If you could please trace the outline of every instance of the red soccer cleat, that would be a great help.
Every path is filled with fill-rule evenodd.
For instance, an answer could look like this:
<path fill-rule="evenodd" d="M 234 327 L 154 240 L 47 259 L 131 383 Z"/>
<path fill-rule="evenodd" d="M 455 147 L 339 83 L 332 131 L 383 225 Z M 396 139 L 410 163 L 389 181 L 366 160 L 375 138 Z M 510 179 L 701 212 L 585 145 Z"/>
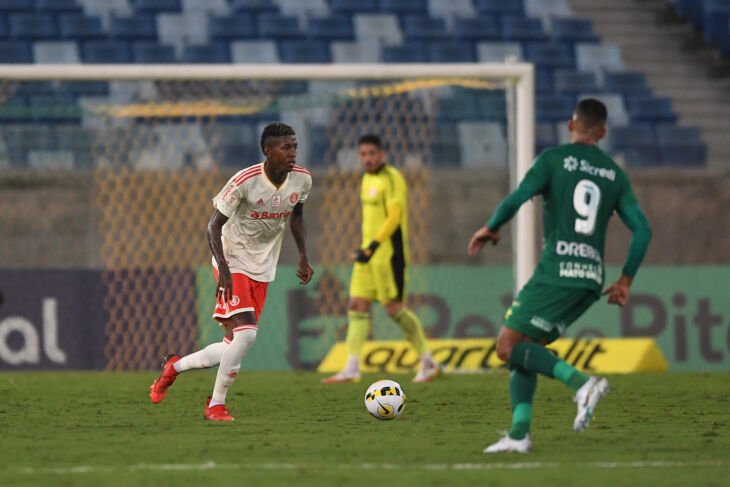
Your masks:
<path fill-rule="evenodd" d="M 174 382 L 178 374 L 173 365 L 182 358 L 175 354 L 172 354 L 163 361 L 161 376 L 149 387 L 151 388 L 150 397 L 153 403 L 160 403 L 166 395 L 169 388 Z"/>
<path fill-rule="evenodd" d="M 230 410 L 223 405 L 217 405 L 209 408 L 209 405 L 211 401 L 211 397 L 208 397 L 206 403 L 206 408 L 204 414 L 205 419 L 213 421 L 234 421 L 234 418 L 230 414 Z"/>

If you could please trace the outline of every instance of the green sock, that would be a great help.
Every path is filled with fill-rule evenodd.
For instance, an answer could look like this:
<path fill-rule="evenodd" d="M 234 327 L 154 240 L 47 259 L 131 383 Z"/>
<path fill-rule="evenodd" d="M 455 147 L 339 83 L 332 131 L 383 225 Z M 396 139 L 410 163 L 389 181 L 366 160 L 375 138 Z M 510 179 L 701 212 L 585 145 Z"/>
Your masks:
<path fill-rule="evenodd" d="M 512 405 L 512 425 L 508 435 L 512 438 L 518 440 L 524 439 L 530 430 L 531 417 L 532 413 L 532 404 L 537 384 L 537 375 L 533 372 L 526 371 L 520 367 L 514 366 L 510 366 L 511 371 L 510 384 L 510 394 Z"/>
<path fill-rule="evenodd" d="M 517 365 L 528 371 L 536 372 L 551 378 L 555 378 L 559 380 L 575 392 L 588 380 L 588 376 L 579 371 L 564 361 L 560 359 L 548 349 L 536 343 L 530 342 L 519 342 L 513 347 L 510 358 L 510 365 Z"/>
<path fill-rule="evenodd" d="M 427 344 L 421 321 L 415 313 L 409 309 L 404 307 L 394 314 L 390 316 L 402 329 L 406 338 L 413 346 L 419 356 L 427 351 Z"/>
<path fill-rule="evenodd" d="M 575 392 L 584 384 L 588 381 L 589 376 L 579 371 L 569 364 L 564 361 L 560 360 L 555 365 L 553 369 L 553 376 L 562 382 Z"/>
<path fill-rule="evenodd" d="M 346 339 L 346 344 L 348 355 L 352 356 L 353 355 L 360 356 L 364 343 L 367 338 L 370 328 L 370 323 L 369 314 L 353 311 L 348 311 L 348 327 Z"/>

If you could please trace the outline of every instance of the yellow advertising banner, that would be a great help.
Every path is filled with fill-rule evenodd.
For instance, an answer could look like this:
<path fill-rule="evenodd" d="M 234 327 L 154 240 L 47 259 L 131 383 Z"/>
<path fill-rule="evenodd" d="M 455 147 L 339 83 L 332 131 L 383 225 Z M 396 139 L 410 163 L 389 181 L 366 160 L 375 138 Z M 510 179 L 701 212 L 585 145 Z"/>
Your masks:
<path fill-rule="evenodd" d="M 668 365 L 654 339 L 650 338 L 599 338 L 595 339 L 560 339 L 547 346 L 561 358 L 580 370 L 590 373 L 624 373 L 657 371 L 667 371 Z M 429 340 L 428 343 L 436 361 L 443 364 L 445 372 L 479 372 L 506 366 L 496 355 L 496 338 L 470 338 L 468 339 L 449 339 Z M 387 372 L 404 373 L 414 371 L 418 365 L 418 356 L 406 341 L 372 341 L 365 344 L 361 358 L 360 371 L 364 373 Z M 330 373 L 342 370 L 346 364 L 347 354 L 344 342 L 337 342 L 319 365 L 318 372 Z"/>

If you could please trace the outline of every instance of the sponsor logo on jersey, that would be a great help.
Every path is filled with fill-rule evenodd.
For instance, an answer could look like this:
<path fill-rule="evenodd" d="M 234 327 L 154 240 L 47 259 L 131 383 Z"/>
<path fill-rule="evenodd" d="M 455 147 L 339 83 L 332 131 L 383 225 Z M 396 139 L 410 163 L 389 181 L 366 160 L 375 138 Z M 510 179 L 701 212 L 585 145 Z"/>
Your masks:
<path fill-rule="evenodd" d="M 603 272 L 602 267 L 590 263 L 570 262 L 560 262 L 559 275 L 560 278 L 578 279 L 587 279 L 595 281 L 597 284 L 602 285 L 603 281 Z"/>
<path fill-rule="evenodd" d="M 270 219 L 276 219 L 287 218 L 291 213 L 290 211 L 280 212 L 270 212 L 264 211 L 260 213 L 257 211 L 253 211 L 250 216 L 250 218 L 263 220 Z"/>
<path fill-rule="evenodd" d="M 280 207 L 281 205 L 281 196 L 279 195 L 274 195 L 272 199 L 272 207 Z"/>
<path fill-rule="evenodd" d="M 256 203 L 256 206 L 261 207 L 263 207 L 265 203 L 264 203 L 263 199 L 259 199 Z"/>
<path fill-rule="evenodd" d="M 296 204 L 299 198 L 299 197 L 298 193 L 292 193 L 290 197 L 290 202 L 292 205 Z"/>
<path fill-rule="evenodd" d="M 585 243 L 569 242 L 558 240 L 556 247 L 556 251 L 557 255 L 563 256 L 567 255 L 568 256 L 588 258 L 600 263 L 602 262 L 601 254 L 595 248 L 590 245 Z"/>
<path fill-rule="evenodd" d="M 369 190 L 369 196 L 371 197 L 375 197 L 377 193 L 377 188 L 374 187 Z"/>
<path fill-rule="evenodd" d="M 587 160 L 583 159 L 579 160 L 573 156 L 569 156 L 564 159 L 563 168 L 569 172 L 579 170 L 593 176 L 601 177 L 609 180 L 614 181 L 616 177 L 616 170 L 597 167 L 590 164 Z"/>

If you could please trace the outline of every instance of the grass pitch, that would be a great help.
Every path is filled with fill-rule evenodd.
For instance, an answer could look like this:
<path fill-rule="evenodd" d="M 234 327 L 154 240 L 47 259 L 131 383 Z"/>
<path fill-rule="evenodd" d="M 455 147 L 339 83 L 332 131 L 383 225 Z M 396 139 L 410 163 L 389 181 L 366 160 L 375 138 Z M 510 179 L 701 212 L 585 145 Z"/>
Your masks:
<path fill-rule="evenodd" d="M 546 485 L 635 486 L 729 485 L 730 474 L 730 374 L 643 374 L 609 377 L 611 392 L 598 406 L 596 422 L 581 435 L 571 431 L 575 408 L 565 387 L 556 381 L 539 378 L 532 430 L 535 451 L 527 455 L 514 454 L 484 455 L 482 449 L 499 438 L 495 430 L 507 428 L 510 422 L 507 373 L 446 376 L 430 384 L 410 384 L 410 376 L 390 376 L 404 387 L 408 402 L 402 418 L 381 422 L 369 416 L 362 403 L 366 387 L 381 376 L 365 376 L 359 384 L 321 385 L 317 373 L 241 373 L 228 395 L 236 422 L 224 424 L 203 421 L 203 401 L 213 387 L 214 371 L 195 371 L 181 375 L 162 404 L 151 404 L 147 392 L 157 373 L 0 373 L 0 486 L 25 485 L 204 486 L 245 485 L 396 485 L 400 487 L 441 485 L 538 486 Z"/>

